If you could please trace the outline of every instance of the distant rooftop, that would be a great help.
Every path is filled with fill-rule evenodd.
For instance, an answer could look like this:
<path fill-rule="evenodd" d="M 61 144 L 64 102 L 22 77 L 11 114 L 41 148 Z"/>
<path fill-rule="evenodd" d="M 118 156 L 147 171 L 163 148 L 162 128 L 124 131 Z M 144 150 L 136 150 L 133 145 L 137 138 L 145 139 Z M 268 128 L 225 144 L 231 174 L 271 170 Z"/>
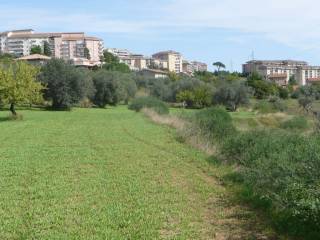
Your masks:
<path fill-rule="evenodd" d="M 31 60 L 49 60 L 52 58 L 44 55 L 37 54 L 33 54 L 31 55 L 30 55 L 18 58 L 17 60 L 28 60 L 26 61 Z"/>
<path fill-rule="evenodd" d="M 181 53 L 171 50 L 167 50 L 169 51 L 163 51 L 153 54 L 153 56 L 157 55 L 168 54 L 179 54 Z"/>
<path fill-rule="evenodd" d="M 288 59 L 286 60 L 252 60 L 247 62 L 248 64 L 252 63 L 265 64 L 296 64 L 307 65 L 309 64 L 305 61 L 293 60 Z"/>
<path fill-rule="evenodd" d="M 8 31 L 0 33 L 0 35 L 8 35 L 9 40 L 10 39 L 25 38 L 40 38 L 59 37 L 63 37 L 63 39 L 70 40 L 77 40 L 82 39 L 96 41 L 101 41 L 101 39 L 94 37 L 89 36 L 85 36 L 85 32 L 59 32 L 39 33 L 35 33 L 34 30 L 30 29 L 25 29 L 27 30 L 16 30 Z"/>

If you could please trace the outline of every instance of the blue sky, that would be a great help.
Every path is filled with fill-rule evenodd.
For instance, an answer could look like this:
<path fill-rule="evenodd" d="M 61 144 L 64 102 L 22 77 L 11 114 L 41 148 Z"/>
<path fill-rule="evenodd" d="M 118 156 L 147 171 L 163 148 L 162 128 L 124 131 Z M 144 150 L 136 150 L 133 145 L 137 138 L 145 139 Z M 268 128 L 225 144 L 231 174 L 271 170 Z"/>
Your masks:
<path fill-rule="evenodd" d="M 83 31 L 90 35 L 95 35 L 104 39 L 105 47 L 127 48 L 133 52 L 148 55 L 161 50 L 173 49 L 181 52 L 186 59 L 203 61 L 210 65 L 215 61 L 223 61 L 229 70 L 240 70 L 242 63 L 250 59 L 253 51 L 256 59 L 290 59 L 305 60 L 315 65 L 320 65 L 320 15 L 317 11 L 320 7 L 320 2 L 313 0 L 269 0 L 264 2 L 253 0 L 115 0 L 60 0 L 50 1 L 30 0 L 26 1 L 22 0 L 8 1 L 0 0 L 0 31 L 25 28 L 32 28 L 38 32 L 47 31 Z"/>

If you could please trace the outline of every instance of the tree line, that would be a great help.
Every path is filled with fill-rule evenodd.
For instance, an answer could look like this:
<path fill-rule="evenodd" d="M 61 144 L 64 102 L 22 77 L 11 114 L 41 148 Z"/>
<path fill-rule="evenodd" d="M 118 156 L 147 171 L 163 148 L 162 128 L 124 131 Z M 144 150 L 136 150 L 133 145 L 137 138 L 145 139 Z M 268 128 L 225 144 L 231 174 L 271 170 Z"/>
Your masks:
<path fill-rule="evenodd" d="M 105 51 L 102 60 L 105 64 L 92 70 L 76 67 L 60 59 L 53 59 L 40 68 L 26 63 L 13 60 L 10 55 L 0 55 L 0 104 L 10 104 L 11 113 L 16 115 L 15 106 L 22 103 L 33 104 L 49 104 L 52 109 L 66 110 L 80 105 L 103 107 L 110 105 L 116 105 L 120 103 L 127 103 L 134 98 L 138 90 L 145 95 L 150 95 L 166 102 L 175 103 L 188 108 L 203 108 L 215 105 L 223 105 L 230 111 L 236 111 L 240 106 L 248 104 L 250 98 L 268 99 L 274 103 L 275 99 L 300 98 L 299 102 L 307 109 L 313 100 L 320 98 L 320 87 L 314 86 L 308 86 L 297 89 L 293 86 L 297 85 L 292 78 L 288 87 L 281 87 L 271 82 L 266 81 L 256 73 L 246 76 L 239 73 L 232 73 L 220 70 L 225 66 L 219 62 L 214 64 L 219 70 L 215 72 L 196 72 L 194 76 L 180 75 L 169 73 L 167 78 L 163 79 L 146 78 L 138 73 L 132 72 L 126 64 L 120 63 L 120 59 Z"/>

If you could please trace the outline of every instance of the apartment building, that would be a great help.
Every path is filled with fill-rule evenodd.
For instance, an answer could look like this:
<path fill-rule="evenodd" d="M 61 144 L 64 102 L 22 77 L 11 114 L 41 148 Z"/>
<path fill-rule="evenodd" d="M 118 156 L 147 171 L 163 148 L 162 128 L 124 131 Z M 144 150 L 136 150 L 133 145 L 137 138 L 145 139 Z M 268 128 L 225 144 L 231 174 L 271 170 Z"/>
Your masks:
<path fill-rule="evenodd" d="M 310 82 L 320 81 L 320 66 L 310 66 L 307 62 L 303 61 L 283 60 L 268 61 L 260 60 L 254 60 L 250 61 L 243 65 L 243 74 L 249 74 L 255 72 L 261 75 L 264 79 L 269 81 L 274 82 L 279 85 L 282 86 L 288 85 L 290 78 L 293 77 L 297 81 L 299 85 L 305 85 Z"/>
<path fill-rule="evenodd" d="M 90 59 L 88 59 L 92 65 L 96 65 L 100 64 L 100 58 L 103 54 L 103 42 L 100 38 L 90 37 L 86 36 L 83 32 L 63 33 L 36 33 L 31 28 L 26 30 L 21 30 L 9 31 L 0 33 L 0 53 L 9 53 L 14 55 L 18 57 L 25 56 L 29 55 L 32 47 L 36 46 L 40 46 L 43 48 L 45 42 L 48 42 L 52 52 L 52 57 L 59 58 L 74 62 L 87 58 L 85 53 L 85 49 L 88 49 L 90 57 Z"/>
<path fill-rule="evenodd" d="M 162 65 L 167 65 L 167 70 L 170 71 L 177 73 L 179 73 L 183 72 L 183 59 L 181 54 L 177 52 L 170 50 L 168 51 L 163 51 L 152 55 L 152 57 L 155 61 L 159 61 Z"/>
<path fill-rule="evenodd" d="M 134 54 L 130 52 L 130 51 L 126 49 L 108 48 L 105 50 L 111 53 L 115 56 L 119 58 L 120 63 L 124 63 L 128 65 L 131 70 L 136 71 L 140 71 L 144 69 L 148 68 L 148 59 L 141 54 Z"/>
<path fill-rule="evenodd" d="M 200 72 L 207 71 L 207 64 L 205 63 L 194 61 L 188 62 L 190 61 L 183 61 L 183 72 L 189 75 L 193 75 L 194 73 L 199 71 Z"/>

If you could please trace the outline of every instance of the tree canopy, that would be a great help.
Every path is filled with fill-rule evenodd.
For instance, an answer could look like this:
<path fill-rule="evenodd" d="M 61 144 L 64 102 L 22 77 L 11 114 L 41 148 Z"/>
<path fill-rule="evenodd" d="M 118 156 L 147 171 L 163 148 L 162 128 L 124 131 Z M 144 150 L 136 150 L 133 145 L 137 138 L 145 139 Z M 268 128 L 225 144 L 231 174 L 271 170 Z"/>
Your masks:
<path fill-rule="evenodd" d="M 35 46 L 33 46 L 30 51 L 30 54 L 42 54 L 42 50 L 41 46 L 37 45 Z"/>
<path fill-rule="evenodd" d="M 40 81 L 44 83 L 47 87 L 45 90 L 45 96 L 46 100 L 52 101 L 52 106 L 54 109 L 58 109 L 62 110 L 71 108 L 73 104 L 77 104 L 81 100 L 86 97 L 87 90 L 86 86 L 87 86 L 86 80 L 88 76 L 75 67 L 71 65 L 60 59 L 52 59 L 43 67 L 41 73 L 39 77 Z"/>
<path fill-rule="evenodd" d="M 50 57 L 52 54 L 52 53 L 49 43 L 46 41 L 44 41 L 43 54 Z"/>
<path fill-rule="evenodd" d="M 218 72 L 220 72 L 221 67 L 223 69 L 227 68 L 226 67 L 225 64 L 224 64 L 221 62 L 215 62 L 214 61 L 213 66 L 217 67 Z"/>
<path fill-rule="evenodd" d="M 10 104 L 10 109 L 13 115 L 16 115 L 15 105 L 23 103 L 38 103 L 42 101 L 42 93 L 43 87 L 40 82 L 36 81 L 36 78 L 40 70 L 36 67 L 28 64 L 24 62 L 19 61 L 8 65 L 0 65 L 0 98 L 2 103 L 6 103 Z"/>

